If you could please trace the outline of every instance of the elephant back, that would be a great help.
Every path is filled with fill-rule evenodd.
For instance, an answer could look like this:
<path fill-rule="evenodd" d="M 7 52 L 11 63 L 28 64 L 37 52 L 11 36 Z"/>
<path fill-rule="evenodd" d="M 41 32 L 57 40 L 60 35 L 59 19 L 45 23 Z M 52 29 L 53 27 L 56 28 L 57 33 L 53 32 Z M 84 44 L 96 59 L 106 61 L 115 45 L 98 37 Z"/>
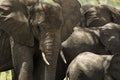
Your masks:
<path fill-rule="evenodd" d="M 8 33 L 8 34 L 14 38 L 15 42 L 16 42 L 30 46 L 33 46 L 33 37 L 30 31 L 28 20 L 28 13 L 27 6 L 26 6 L 23 4 L 19 2 L 13 1 L 3 1 L 0 6 L 0 29 L 1 29 Z"/>

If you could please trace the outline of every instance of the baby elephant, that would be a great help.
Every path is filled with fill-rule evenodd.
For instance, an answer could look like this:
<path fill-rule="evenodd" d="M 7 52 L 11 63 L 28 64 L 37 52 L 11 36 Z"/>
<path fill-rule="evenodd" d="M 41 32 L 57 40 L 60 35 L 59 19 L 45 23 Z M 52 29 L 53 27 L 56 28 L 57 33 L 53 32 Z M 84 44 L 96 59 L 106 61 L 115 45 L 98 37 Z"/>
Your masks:
<path fill-rule="evenodd" d="M 72 61 L 68 67 L 68 69 L 66 73 L 66 80 L 68 80 L 69 77 L 69 80 L 114 80 L 108 75 L 107 74 L 107 70 L 110 65 L 111 60 L 113 57 L 113 55 L 99 55 L 89 52 L 85 52 L 81 53 Z"/>

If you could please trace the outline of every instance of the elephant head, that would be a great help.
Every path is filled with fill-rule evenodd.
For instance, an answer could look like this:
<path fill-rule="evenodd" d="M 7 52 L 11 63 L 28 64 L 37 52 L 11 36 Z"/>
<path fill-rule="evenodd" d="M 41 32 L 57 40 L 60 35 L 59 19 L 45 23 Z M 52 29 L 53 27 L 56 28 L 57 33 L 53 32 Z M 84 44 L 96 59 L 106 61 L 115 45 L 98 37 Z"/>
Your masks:
<path fill-rule="evenodd" d="M 81 13 L 82 11 L 83 18 L 80 23 L 82 24 L 81 27 L 83 24 L 81 23 L 84 23 L 84 25 L 83 27 L 97 27 L 105 25 L 106 23 L 113 22 L 119 24 L 120 24 L 119 20 L 120 18 L 120 10 L 110 6 L 106 5 L 92 6 L 94 5 L 84 5 L 83 7 L 82 5 Z"/>

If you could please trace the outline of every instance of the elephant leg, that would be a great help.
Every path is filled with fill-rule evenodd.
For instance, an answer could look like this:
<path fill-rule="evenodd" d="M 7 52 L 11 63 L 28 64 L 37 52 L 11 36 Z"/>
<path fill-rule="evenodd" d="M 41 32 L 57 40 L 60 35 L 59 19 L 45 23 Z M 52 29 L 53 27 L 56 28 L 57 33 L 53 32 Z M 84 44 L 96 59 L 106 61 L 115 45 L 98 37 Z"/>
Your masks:
<path fill-rule="evenodd" d="M 17 79 L 15 80 L 33 80 L 33 73 L 32 75 L 33 71 L 33 48 L 28 47 L 17 43 L 14 43 L 14 46 L 13 44 L 11 48 L 13 60 L 14 72 L 16 74 L 14 74 Z"/>

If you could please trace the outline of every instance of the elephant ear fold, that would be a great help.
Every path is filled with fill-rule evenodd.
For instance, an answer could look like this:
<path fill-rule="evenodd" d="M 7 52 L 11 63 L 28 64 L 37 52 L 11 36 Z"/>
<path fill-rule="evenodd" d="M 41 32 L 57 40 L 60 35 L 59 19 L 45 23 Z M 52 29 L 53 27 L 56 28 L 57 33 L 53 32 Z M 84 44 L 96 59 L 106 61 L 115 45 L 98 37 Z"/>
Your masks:
<path fill-rule="evenodd" d="M 63 32 L 66 37 L 66 34 L 70 34 L 67 32 L 69 30 L 71 34 L 72 30 L 73 32 L 73 27 L 77 25 L 76 24 L 80 21 L 80 15 L 81 15 L 80 11 L 81 5 L 78 0 L 55 0 L 53 1 L 59 4 L 60 4 L 61 8 L 62 6 L 63 20 L 64 18 L 63 27 L 65 29 L 61 29 L 63 30 L 62 34 Z M 66 30 L 67 28 L 68 30 Z"/>
<path fill-rule="evenodd" d="M 120 24 L 120 9 L 116 9 L 116 8 L 109 6 L 107 6 L 107 7 L 110 12 L 113 19 L 113 22 L 119 24 Z"/>
<path fill-rule="evenodd" d="M 100 31 L 100 40 L 103 44 L 107 50 L 109 50 L 111 52 L 113 53 L 111 54 L 115 54 L 120 52 L 120 25 L 119 25 L 112 23 L 108 23 L 110 24 L 106 24 Z"/>

